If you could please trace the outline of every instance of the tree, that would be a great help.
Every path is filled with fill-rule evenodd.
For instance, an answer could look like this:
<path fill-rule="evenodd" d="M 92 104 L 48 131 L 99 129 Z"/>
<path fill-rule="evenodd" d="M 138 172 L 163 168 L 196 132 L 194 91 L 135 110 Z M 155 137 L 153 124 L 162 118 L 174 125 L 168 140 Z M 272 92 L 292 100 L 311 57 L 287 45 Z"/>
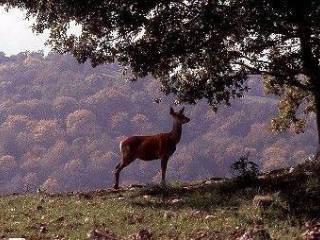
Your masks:
<path fill-rule="evenodd" d="M 0 157 L 0 182 L 5 181 L 3 180 L 11 179 L 12 175 L 13 176 L 16 166 L 17 166 L 16 161 L 14 157 L 9 155 L 5 155 Z"/>
<path fill-rule="evenodd" d="M 63 136 L 63 131 L 59 126 L 56 120 L 39 120 L 35 125 L 32 131 L 32 136 L 34 140 L 38 143 L 39 143 L 43 144 L 47 146 L 51 146 L 57 139 L 58 138 Z"/>
<path fill-rule="evenodd" d="M 214 1 L 210 0 L 176 1 L 171 0 L 161 1 L 150 0 L 134 1 L 102 1 L 80 1 L 1 0 L 0 4 L 10 7 L 18 7 L 27 9 L 27 16 L 35 16 L 37 20 L 34 26 L 35 32 L 43 32 L 46 28 L 51 31 L 49 43 L 60 53 L 70 52 L 81 62 L 91 59 L 93 66 L 116 60 L 131 67 L 133 79 L 151 74 L 160 80 L 164 93 L 175 93 L 180 101 L 195 103 L 204 97 L 214 109 L 221 103 L 229 104 L 230 98 L 240 97 L 247 88 L 245 82 L 249 74 L 264 74 L 266 81 L 266 85 L 270 92 L 280 95 L 284 99 L 279 103 L 280 115 L 273 122 L 275 129 L 280 130 L 294 125 L 299 133 L 304 122 L 299 118 L 298 109 L 300 105 L 308 105 L 306 112 L 314 111 L 317 115 L 318 133 L 320 145 L 320 68 L 319 64 L 320 52 L 319 32 L 320 28 L 320 3 L 315 0 L 263 0 L 259 1 L 247 0 Z M 80 36 L 67 33 L 71 22 L 78 24 L 82 27 Z"/>
<path fill-rule="evenodd" d="M 74 136 L 90 136 L 95 133 L 95 121 L 96 117 L 91 111 L 84 109 L 80 109 L 68 115 L 66 121 L 67 132 L 71 135 Z"/>
<path fill-rule="evenodd" d="M 53 102 L 53 108 L 58 118 L 64 120 L 66 116 L 70 113 L 75 111 L 78 107 L 78 104 L 76 99 L 71 97 L 63 96 L 56 98 Z"/>
<path fill-rule="evenodd" d="M 31 99 L 33 100 L 27 100 L 16 104 L 12 109 L 12 114 L 17 115 L 23 115 L 31 117 L 29 118 L 40 119 L 38 120 L 51 116 L 51 104 L 48 103 L 41 100 L 35 99 Z"/>
<path fill-rule="evenodd" d="M 54 193 L 54 192 L 58 192 L 60 189 L 61 184 L 59 184 L 58 180 L 56 178 L 50 177 L 41 185 L 41 189 L 47 192 Z"/>

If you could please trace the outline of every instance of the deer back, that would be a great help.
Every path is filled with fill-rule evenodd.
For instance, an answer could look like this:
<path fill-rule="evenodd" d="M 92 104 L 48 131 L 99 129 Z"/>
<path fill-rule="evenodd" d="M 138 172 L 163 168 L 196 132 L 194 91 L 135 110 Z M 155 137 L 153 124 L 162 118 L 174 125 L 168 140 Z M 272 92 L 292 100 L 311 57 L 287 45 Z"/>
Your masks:
<path fill-rule="evenodd" d="M 176 149 L 176 143 L 171 139 L 169 134 L 165 133 L 149 136 L 135 136 L 127 138 L 126 140 L 122 142 L 121 150 L 124 155 L 125 156 L 134 158 L 138 158 L 142 160 L 151 160 L 158 159 L 164 157 L 168 157 L 172 155 Z"/>

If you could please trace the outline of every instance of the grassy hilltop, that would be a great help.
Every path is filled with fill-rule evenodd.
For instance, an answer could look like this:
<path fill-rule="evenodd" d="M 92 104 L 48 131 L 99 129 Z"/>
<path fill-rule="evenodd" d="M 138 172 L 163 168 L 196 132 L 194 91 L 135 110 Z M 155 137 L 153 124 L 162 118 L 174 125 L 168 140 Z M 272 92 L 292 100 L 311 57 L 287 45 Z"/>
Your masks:
<path fill-rule="evenodd" d="M 220 180 L 213 179 L 188 185 L 174 184 L 166 188 L 162 188 L 158 186 L 136 186 L 125 188 L 119 191 L 106 190 L 84 193 L 73 193 L 51 194 L 45 193 L 5 196 L 0 198 L 0 237 L 19 237 L 23 236 L 29 239 L 172 239 L 242 239 L 249 239 L 250 234 L 256 239 L 287 239 L 318 239 L 309 237 L 320 229 L 318 224 L 320 209 L 319 181 L 317 171 L 309 170 L 306 166 L 297 168 L 291 173 L 286 170 L 263 176 L 252 182 L 245 182 L 238 179 Z"/>

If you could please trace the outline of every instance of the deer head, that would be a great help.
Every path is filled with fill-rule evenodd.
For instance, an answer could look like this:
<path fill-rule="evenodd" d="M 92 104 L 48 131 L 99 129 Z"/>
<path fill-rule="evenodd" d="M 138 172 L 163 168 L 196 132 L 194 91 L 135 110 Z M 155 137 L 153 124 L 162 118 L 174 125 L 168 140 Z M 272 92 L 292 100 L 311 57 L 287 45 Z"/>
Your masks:
<path fill-rule="evenodd" d="M 190 118 L 186 117 L 184 114 L 184 106 L 180 111 L 176 112 L 174 111 L 172 107 L 170 109 L 170 115 L 180 124 L 184 124 L 189 122 L 190 120 Z"/>

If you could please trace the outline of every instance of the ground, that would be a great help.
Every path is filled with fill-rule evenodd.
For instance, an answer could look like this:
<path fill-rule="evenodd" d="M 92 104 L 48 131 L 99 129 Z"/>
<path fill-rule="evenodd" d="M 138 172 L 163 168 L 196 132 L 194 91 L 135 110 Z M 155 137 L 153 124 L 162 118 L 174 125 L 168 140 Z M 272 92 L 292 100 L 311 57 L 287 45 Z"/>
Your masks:
<path fill-rule="evenodd" d="M 19 237 L 30 239 L 174 239 L 249 239 L 250 235 L 256 234 L 253 239 L 312 239 L 307 237 L 312 226 L 318 226 L 320 210 L 319 178 L 315 173 L 305 170 L 292 173 L 287 171 L 261 176 L 255 180 L 232 179 L 222 180 L 213 179 L 191 184 L 172 184 L 168 187 L 152 186 L 133 186 L 117 191 L 105 190 L 83 193 L 67 193 L 53 194 L 45 193 L 12 195 L 0 197 L 0 238 Z"/>

